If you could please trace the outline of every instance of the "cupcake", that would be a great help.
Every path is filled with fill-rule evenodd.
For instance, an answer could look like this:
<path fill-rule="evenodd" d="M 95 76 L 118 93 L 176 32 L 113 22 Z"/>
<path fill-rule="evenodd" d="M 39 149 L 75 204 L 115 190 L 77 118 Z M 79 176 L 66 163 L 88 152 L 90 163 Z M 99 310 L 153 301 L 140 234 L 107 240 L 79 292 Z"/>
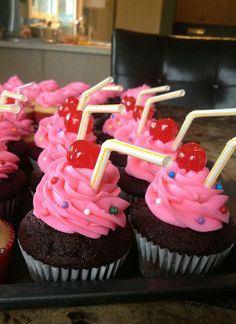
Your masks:
<path fill-rule="evenodd" d="M 175 162 L 167 168 L 159 171 L 147 189 L 145 199 L 132 204 L 130 208 L 130 218 L 135 231 L 139 254 L 139 264 L 141 273 L 146 277 L 155 277 L 161 274 L 182 275 L 196 275 L 205 274 L 217 268 L 229 253 L 234 244 L 236 235 L 235 228 L 229 217 L 229 212 L 226 206 L 228 198 L 223 192 L 221 184 L 211 188 L 206 187 L 204 183 L 209 171 L 205 166 L 205 154 L 201 147 L 193 147 L 192 152 L 183 145 L 179 151 Z"/>
<path fill-rule="evenodd" d="M 4 280 L 6 276 L 11 253 L 15 237 L 15 233 L 14 230 L 10 224 L 2 220 L 0 220 L 0 282 L 1 284 Z"/>
<path fill-rule="evenodd" d="M 130 248 L 132 240 L 132 232 L 123 212 L 129 204 L 118 196 L 120 190 L 117 184 L 119 172 L 109 161 L 99 190 L 97 194 L 90 185 L 90 181 L 95 163 L 100 149 L 98 145 L 85 141 L 76 141 L 70 148 L 66 157 L 61 158 L 52 163 L 37 188 L 33 201 L 34 207 L 33 211 L 27 214 L 20 224 L 18 235 L 20 246 L 31 276 L 36 281 L 63 281 L 105 279 L 113 277 L 125 258 Z"/>
<path fill-rule="evenodd" d="M 19 220 L 19 208 L 22 196 L 26 187 L 26 176 L 23 171 L 19 170 L 17 163 L 20 160 L 17 156 L 7 151 L 6 145 L 0 142 L 0 195 L 0 218 L 8 221 L 12 224 L 16 226 Z"/>

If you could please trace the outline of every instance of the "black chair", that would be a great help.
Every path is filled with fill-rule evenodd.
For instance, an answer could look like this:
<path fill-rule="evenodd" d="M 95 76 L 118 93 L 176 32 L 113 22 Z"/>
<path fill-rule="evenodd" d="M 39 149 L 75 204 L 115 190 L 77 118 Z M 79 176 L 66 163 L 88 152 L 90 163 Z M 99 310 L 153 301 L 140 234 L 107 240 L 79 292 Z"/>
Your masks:
<path fill-rule="evenodd" d="M 186 93 L 185 97 L 163 103 L 181 107 L 193 107 L 197 109 L 236 107 L 236 39 L 202 38 L 171 36 L 164 36 L 135 32 L 119 29 L 114 29 L 112 37 L 112 65 L 111 70 L 114 81 L 122 85 L 126 88 L 136 87 L 145 83 L 151 86 L 169 84 L 172 90 L 185 89 Z"/>

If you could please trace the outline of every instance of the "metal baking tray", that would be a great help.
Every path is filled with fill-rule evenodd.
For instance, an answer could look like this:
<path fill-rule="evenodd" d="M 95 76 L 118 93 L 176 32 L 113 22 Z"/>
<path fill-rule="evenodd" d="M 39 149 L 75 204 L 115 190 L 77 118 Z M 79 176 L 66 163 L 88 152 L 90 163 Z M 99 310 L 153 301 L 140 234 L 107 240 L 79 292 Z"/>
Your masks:
<path fill-rule="evenodd" d="M 53 307 L 82 305 L 147 301 L 169 298 L 168 299 L 184 298 L 198 300 L 209 300 L 208 297 L 215 298 L 225 296 L 230 298 L 236 291 L 236 247 L 233 248 L 227 259 L 221 267 L 216 273 L 197 277 L 188 277 L 184 276 L 176 277 L 161 277 L 153 279 L 147 279 L 142 277 L 138 271 L 137 256 L 137 250 L 133 248 L 126 262 L 116 278 L 105 281 L 58 283 L 34 283 L 29 277 L 25 263 L 17 245 L 15 244 L 8 275 L 6 282 L 0 285 L 0 309 L 30 308 Z M 236 207 L 236 203 L 229 206 L 231 213 L 235 215 Z"/>

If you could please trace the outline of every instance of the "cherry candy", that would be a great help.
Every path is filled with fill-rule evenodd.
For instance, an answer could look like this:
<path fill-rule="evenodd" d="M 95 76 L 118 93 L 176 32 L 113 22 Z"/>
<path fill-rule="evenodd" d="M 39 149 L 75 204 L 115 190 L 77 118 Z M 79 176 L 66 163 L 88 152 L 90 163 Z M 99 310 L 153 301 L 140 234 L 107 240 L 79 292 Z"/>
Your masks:
<path fill-rule="evenodd" d="M 176 157 L 176 161 L 180 169 L 184 169 L 187 171 L 195 171 L 197 172 L 201 170 L 205 167 L 207 158 L 204 150 L 201 146 L 200 144 L 194 142 L 190 142 L 185 144 L 184 144 L 178 149 Z"/>
<path fill-rule="evenodd" d="M 163 142 L 164 143 L 166 143 L 174 139 L 177 133 L 178 129 L 178 127 L 176 123 L 173 119 L 169 118 L 164 118 L 166 119 L 159 119 L 152 122 L 149 129 L 150 135 L 152 135 L 154 140 L 158 140 L 157 139 Z"/>
<path fill-rule="evenodd" d="M 124 96 L 121 101 L 123 105 L 124 104 L 125 106 L 127 111 L 133 110 L 136 102 L 136 99 L 134 97 L 130 96 Z"/>
<path fill-rule="evenodd" d="M 93 169 L 96 163 L 100 150 L 100 146 L 94 143 L 92 143 L 86 140 L 78 140 L 73 143 L 70 146 L 67 152 L 67 159 L 70 165 L 77 168 L 86 168 Z"/>
<path fill-rule="evenodd" d="M 67 130 L 67 131 L 71 132 L 78 133 L 79 128 L 82 117 L 82 111 L 75 110 L 68 113 L 65 117 L 64 123 Z M 92 131 L 93 127 L 93 121 L 91 117 L 90 117 L 87 131 L 88 133 Z"/>
<path fill-rule="evenodd" d="M 76 109 L 79 103 L 79 102 L 78 98 L 74 97 L 75 96 L 72 96 L 68 97 L 65 101 L 66 104 L 73 109 L 74 108 Z"/>
<path fill-rule="evenodd" d="M 13 98 L 7 97 L 6 100 L 6 104 L 15 104 L 15 99 Z"/>
<path fill-rule="evenodd" d="M 144 107 L 140 105 L 135 105 L 135 106 L 133 110 L 133 117 L 135 120 L 140 119 L 143 111 Z M 148 119 L 151 119 L 153 117 L 154 113 L 154 108 L 151 107 L 148 114 Z"/>
<path fill-rule="evenodd" d="M 66 117 L 67 114 L 71 112 L 76 110 L 78 105 L 79 101 L 76 97 L 70 96 L 72 97 L 68 97 L 63 104 L 59 107 L 58 112 L 58 113 L 60 117 Z"/>

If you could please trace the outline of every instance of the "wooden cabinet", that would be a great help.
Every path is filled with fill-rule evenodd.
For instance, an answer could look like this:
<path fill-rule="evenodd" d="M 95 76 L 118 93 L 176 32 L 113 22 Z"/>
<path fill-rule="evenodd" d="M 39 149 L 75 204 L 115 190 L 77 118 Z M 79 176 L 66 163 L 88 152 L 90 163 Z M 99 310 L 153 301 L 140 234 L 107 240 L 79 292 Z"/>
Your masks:
<path fill-rule="evenodd" d="M 236 0 L 190 0 L 192 1 L 186 0 L 176 0 L 175 22 L 180 23 L 189 23 L 217 25 L 228 26 L 236 26 Z"/>

